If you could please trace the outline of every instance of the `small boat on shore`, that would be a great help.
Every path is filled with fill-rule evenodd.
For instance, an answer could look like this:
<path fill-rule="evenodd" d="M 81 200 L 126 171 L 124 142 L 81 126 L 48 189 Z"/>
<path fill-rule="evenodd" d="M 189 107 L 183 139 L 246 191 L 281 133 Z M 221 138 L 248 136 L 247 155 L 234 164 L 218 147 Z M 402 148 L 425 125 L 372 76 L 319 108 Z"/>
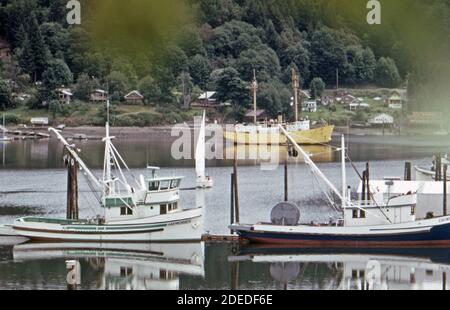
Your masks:
<path fill-rule="evenodd" d="M 206 143 L 206 112 L 204 111 L 200 130 L 195 153 L 195 162 L 197 179 L 196 180 L 196 187 L 205 189 L 208 188 L 212 188 L 214 183 L 211 177 L 206 175 Z"/>
<path fill-rule="evenodd" d="M 99 179 L 92 173 L 79 156 L 76 148 L 68 143 L 56 129 L 50 129 L 64 145 L 67 153 L 66 161 L 72 168 L 76 164 L 86 177 L 91 188 L 95 188 L 101 192 L 98 199 L 103 215 L 88 219 L 79 220 L 77 215 L 73 217 L 69 216 L 69 205 L 74 202 L 77 206 L 77 198 L 68 193 L 68 219 L 63 219 L 28 217 L 17 219 L 13 225 L 14 231 L 19 235 L 35 240 L 70 242 L 177 242 L 200 241 L 203 230 L 203 208 L 184 209 L 180 208 L 180 185 L 183 177 L 157 177 L 155 172 L 152 177 L 147 179 L 142 175 L 137 178 L 131 172 L 112 142 L 113 137 L 109 136 L 109 123 L 106 127 L 103 179 Z M 69 177 L 73 178 L 73 171 L 69 169 Z M 128 180 L 132 179 L 133 183 Z"/>
<path fill-rule="evenodd" d="M 340 209 L 341 217 L 336 221 L 324 223 L 299 224 L 300 212 L 297 206 L 287 203 L 283 203 L 275 207 L 272 213 L 270 224 L 262 222 L 255 224 L 236 223 L 230 226 L 231 230 L 237 232 L 239 236 L 254 243 L 259 243 L 327 247 L 333 246 L 346 247 L 412 247 L 416 246 L 429 247 L 450 246 L 450 216 L 445 216 L 428 219 L 416 219 L 416 211 L 417 195 L 412 193 L 390 198 L 380 205 L 371 200 L 351 201 L 349 191 L 346 184 L 346 159 L 345 140 L 342 136 L 341 152 L 342 162 L 342 191 L 337 190 L 299 145 L 295 141 L 281 125 L 280 129 L 290 142 L 304 158 L 311 171 L 329 187 L 342 203 L 337 207 L 333 201 L 329 199 L 331 205 Z"/>

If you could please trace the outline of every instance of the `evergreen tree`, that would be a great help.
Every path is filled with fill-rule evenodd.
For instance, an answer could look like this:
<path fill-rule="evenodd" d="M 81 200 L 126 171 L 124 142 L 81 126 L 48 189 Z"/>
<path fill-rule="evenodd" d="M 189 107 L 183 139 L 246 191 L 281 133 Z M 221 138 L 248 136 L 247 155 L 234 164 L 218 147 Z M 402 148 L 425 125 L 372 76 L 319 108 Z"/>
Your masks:
<path fill-rule="evenodd" d="M 54 59 L 49 62 L 47 68 L 42 75 L 42 82 L 45 88 L 49 91 L 53 91 L 57 88 L 62 86 L 66 86 L 70 85 L 73 81 L 73 76 L 69 68 L 65 62 L 61 59 Z"/>
<path fill-rule="evenodd" d="M 320 99 L 325 89 L 326 85 L 321 78 L 314 78 L 311 82 L 310 87 L 311 95 L 313 99 Z"/>
<path fill-rule="evenodd" d="M 375 72 L 375 79 L 378 86 L 385 87 L 389 87 L 391 88 L 398 87 L 401 82 L 401 78 L 394 60 L 388 57 L 381 57 L 378 62 Z"/>

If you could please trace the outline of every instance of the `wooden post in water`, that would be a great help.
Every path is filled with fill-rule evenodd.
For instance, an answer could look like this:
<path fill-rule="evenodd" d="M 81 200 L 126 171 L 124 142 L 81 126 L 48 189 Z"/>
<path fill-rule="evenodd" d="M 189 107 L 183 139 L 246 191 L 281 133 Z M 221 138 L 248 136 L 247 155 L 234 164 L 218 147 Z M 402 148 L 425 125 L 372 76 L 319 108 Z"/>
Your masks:
<path fill-rule="evenodd" d="M 286 157 L 284 168 L 284 198 L 285 202 L 288 202 L 289 197 L 288 196 L 288 160 Z"/>
<path fill-rule="evenodd" d="M 371 200 L 370 185 L 370 166 L 368 162 L 366 165 L 366 185 L 367 197 L 367 201 L 369 201 Z"/>
<path fill-rule="evenodd" d="M 234 207 L 235 209 L 234 202 L 234 190 L 235 192 L 234 185 L 234 175 L 232 172 L 231 177 L 231 189 L 230 206 L 230 224 L 234 224 L 234 218 L 235 220 L 234 211 Z M 230 230 L 231 234 L 232 234 L 235 232 L 232 230 Z"/>
<path fill-rule="evenodd" d="M 448 205 L 447 186 L 447 172 L 448 166 L 446 163 L 443 167 L 443 187 L 444 185 L 443 192 L 443 216 L 446 216 L 448 213 Z"/>
<path fill-rule="evenodd" d="M 362 180 L 363 178 L 362 183 L 362 187 L 361 202 L 362 200 L 363 204 L 366 199 L 366 182 L 367 176 L 366 171 L 363 171 Z"/>
<path fill-rule="evenodd" d="M 411 162 L 406 162 L 405 165 L 405 169 L 404 180 L 407 181 L 411 181 L 412 179 L 412 166 Z"/>
<path fill-rule="evenodd" d="M 239 212 L 239 205 L 238 186 L 238 174 L 237 169 L 238 171 L 237 151 L 237 132 L 234 134 L 236 135 L 236 139 L 234 145 L 234 164 L 233 168 L 234 182 L 234 197 L 235 217 L 235 223 L 239 223 L 240 219 Z"/>
<path fill-rule="evenodd" d="M 78 164 L 76 160 L 68 154 L 66 155 L 65 162 L 68 170 L 67 193 L 67 220 L 79 220 L 78 197 L 78 184 L 77 180 Z"/>

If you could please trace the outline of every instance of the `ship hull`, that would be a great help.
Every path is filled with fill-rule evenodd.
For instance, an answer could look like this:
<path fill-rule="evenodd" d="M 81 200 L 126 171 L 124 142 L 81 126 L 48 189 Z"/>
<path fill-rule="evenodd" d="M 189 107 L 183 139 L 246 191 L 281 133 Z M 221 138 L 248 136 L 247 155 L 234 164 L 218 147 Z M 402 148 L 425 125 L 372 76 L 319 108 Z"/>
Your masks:
<path fill-rule="evenodd" d="M 258 133 L 255 138 L 253 134 L 246 132 L 233 132 L 226 131 L 224 134 L 225 139 L 234 143 L 241 144 L 249 145 L 262 144 L 286 144 L 287 139 L 282 133 L 275 134 L 275 138 L 270 134 L 262 133 Z M 294 131 L 288 132 L 298 144 L 303 145 L 311 145 L 326 144 L 331 142 L 332 136 L 335 127 L 331 125 L 318 128 L 308 130 L 298 131 Z"/>
<path fill-rule="evenodd" d="M 356 227 L 319 227 L 307 226 L 283 227 L 271 225 L 233 225 L 232 229 L 236 231 L 240 237 L 245 239 L 253 243 L 294 246 L 317 247 L 413 247 L 421 246 L 422 247 L 445 247 L 450 245 L 450 216 L 445 218 L 426 220 L 403 224 L 395 225 Z"/>
<path fill-rule="evenodd" d="M 200 241 L 203 232 L 202 209 L 192 209 L 166 215 L 153 217 L 146 220 L 133 221 L 129 221 L 121 223 L 111 223 L 102 225 L 88 224 L 84 222 L 73 221 L 69 223 L 52 219 L 27 218 L 19 219 L 14 222 L 13 228 L 18 235 L 29 238 L 35 241 L 70 242 L 151 242 L 193 242 Z"/>

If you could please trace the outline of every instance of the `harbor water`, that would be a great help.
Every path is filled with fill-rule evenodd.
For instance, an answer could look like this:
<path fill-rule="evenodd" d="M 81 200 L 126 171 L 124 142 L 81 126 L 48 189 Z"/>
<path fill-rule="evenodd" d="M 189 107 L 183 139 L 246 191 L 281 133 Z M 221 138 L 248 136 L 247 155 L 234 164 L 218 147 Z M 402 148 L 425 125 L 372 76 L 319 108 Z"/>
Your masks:
<path fill-rule="evenodd" d="M 125 245 L 110 247 L 87 245 L 25 245 L 16 246 L 0 246 L 0 289 L 68 289 L 66 260 L 75 260 L 79 265 L 81 281 L 77 288 L 86 289 L 356 289 L 441 289 L 447 287 L 447 274 L 450 270 L 450 250 L 409 250 L 405 252 L 377 251 L 310 250 L 238 248 L 230 244 L 196 244 L 178 245 L 174 248 L 151 248 L 150 244 L 135 248 Z M 7 224 L 20 217 L 26 216 L 65 217 L 67 176 L 62 160 L 62 147 L 55 139 L 10 142 L 2 144 L 0 152 L 2 160 L 0 171 L 0 224 Z M 194 160 L 175 160 L 170 156 L 172 140 L 159 137 L 139 140 L 116 140 L 115 145 L 130 167 L 133 175 L 148 175 L 147 166 L 161 166 L 160 176 L 184 176 L 181 195 L 181 207 L 188 208 L 204 205 L 204 233 L 221 235 L 229 234 L 230 212 L 230 176 L 232 169 L 232 160 L 211 160 L 207 162 L 207 172 L 214 180 L 214 188 L 206 190 L 195 190 Z M 405 161 L 411 161 L 413 165 L 430 163 L 433 153 L 447 153 L 450 145 L 444 137 L 433 138 L 413 137 L 362 137 L 354 136 L 349 139 L 349 154 L 355 168 L 361 172 L 370 161 L 371 178 L 403 177 Z M 272 207 L 284 198 L 284 170 L 282 166 L 268 165 L 265 161 L 252 158 L 240 161 L 238 174 L 241 223 L 268 221 Z M 289 200 L 300 206 L 301 222 L 326 222 L 339 216 L 330 207 L 322 191 L 330 191 L 314 177 L 306 165 L 297 159 L 289 162 Z M 322 171 L 337 186 L 341 186 L 340 153 L 333 147 L 319 146 L 308 149 Z M 82 150 L 81 156 L 97 175 L 101 175 L 103 156 L 102 141 L 83 141 L 75 143 Z M 85 179 L 79 178 L 80 217 L 92 217 L 103 214 Z M 360 179 L 351 164 L 347 165 L 348 184 L 355 190 Z M 280 158 L 284 158 L 286 150 L 279 149 Z"/>

